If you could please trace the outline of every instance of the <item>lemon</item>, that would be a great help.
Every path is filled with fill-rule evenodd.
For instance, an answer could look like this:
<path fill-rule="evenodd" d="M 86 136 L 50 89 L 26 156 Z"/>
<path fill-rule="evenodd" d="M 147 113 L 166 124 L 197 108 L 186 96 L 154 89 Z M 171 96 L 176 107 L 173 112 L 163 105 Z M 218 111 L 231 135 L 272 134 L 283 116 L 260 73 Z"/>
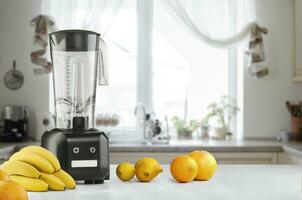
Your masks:
<path fill-rule="evenodd" d="M 121 163 L 117 166 L 116 170 L 116 174 L 120 180 L 124 181 L 128 181 L 132 179 L 134 177 L 135 173 L 135 168 L 132 164 L 127 162 L 122 162 L 124 163 Z"/>
<path fill-rule="evenodd" d="M 156 159 L 149 157 L 145 157 L 147 158 L 143 158 L 137 161 L 135 165 L 136 170 L 141 164 L 151 165 L 154 166 L 155 170 L 157 174 L 162 172 L 163 170 L 161 166 Z"/>
<path fill-rule="evenodd" d="M 136 177 L 142 182 L 148 182 L 155 178 L 157 175 L 163 171 L 162 168 L 156 159 L 148 157 L 140 159 L 136 162 L 135 167 L 136 173 Z"/>
<path fill-rule="evenodd" d="M 141 164 L 137 166 L 136 171 L 136 177 L 142 182 L 149 182 L 156 177 L 158 173 L 156 169 L 154 164 L 142 163 Z"/>

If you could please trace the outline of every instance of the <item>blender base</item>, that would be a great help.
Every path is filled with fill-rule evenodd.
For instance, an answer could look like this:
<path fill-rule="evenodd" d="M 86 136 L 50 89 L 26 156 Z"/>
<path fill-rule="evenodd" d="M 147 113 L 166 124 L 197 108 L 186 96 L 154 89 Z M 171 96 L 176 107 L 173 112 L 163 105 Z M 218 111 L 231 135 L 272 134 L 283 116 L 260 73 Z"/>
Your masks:
<path fill-rule="evenodd" d="M 109 148 L 108 138 L 106 134 L 95 129 L 53 129 L 53 130 L 45 132 L 42 138 L 41 146 L 51 151 L 58 159 L 61 165 L 62 169 L 71 175 L 75 180 L 80 181 L 84 181 L 85 184 L 102 184 L 105 180 L 109 180 L 110 176 Z"/>
<path fill-rule="evenodd" d="M 104 182 L 104 180 L 86 180 L 85 179 L 84 184 L 103 184 Z"/>

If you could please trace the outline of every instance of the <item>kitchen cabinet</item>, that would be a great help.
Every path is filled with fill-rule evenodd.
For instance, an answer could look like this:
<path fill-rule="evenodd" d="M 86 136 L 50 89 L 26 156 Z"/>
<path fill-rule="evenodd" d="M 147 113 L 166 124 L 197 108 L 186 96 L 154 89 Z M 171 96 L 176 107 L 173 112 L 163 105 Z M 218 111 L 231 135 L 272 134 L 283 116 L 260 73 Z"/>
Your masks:
<path fill-rule="evenodd" d="M 221 164 L 278 164 L 278 153 L 272 152 L 255 152 L 251 153 L 247 152 L 233 152 L 235 153 L 230 152 L 226 153 L 222 152 L 215 152 L 213 153 L 217 160 Z M 140 158 L 145 157 L 153 157 L 157 159 L 160 163 L 165 164 L 169 164 L 172 160 L 174 158 L 178 155 L 182 154 L 186 154 L 189 152 L 180 152 L 174 153 L 168 152 L 164 153 L 154 152 L 127 152 L 114 152 L 110 154 L 110 160 L 111 164 L 117 164 L 121 162 L 126 161 L 134 163 Z"/>
<path fill-rule="evenodd" d="M 292 154 L 285 152 L 281 152 L 283 153 L 278 153 L 278 164 L 295 164 L 302 165 L 302 158 L 300 158 Z"/>

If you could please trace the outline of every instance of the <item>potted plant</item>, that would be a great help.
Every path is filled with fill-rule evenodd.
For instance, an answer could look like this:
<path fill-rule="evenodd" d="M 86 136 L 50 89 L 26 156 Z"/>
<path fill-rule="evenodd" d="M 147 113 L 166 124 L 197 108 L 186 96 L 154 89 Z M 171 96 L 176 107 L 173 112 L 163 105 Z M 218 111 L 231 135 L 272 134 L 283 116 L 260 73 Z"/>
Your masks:
<path fill-rule="evenodd" d="M 199 126 L 197 120 L 190 120 L 188 123 L 186 120 L 182 119 L 177 116 L 174 116 L 172 119 L 173 124 L 176 129 L 177 133 L 177 138 L 180 139 L 191 139 L 193 138 L 192 135 L 196 130 Z"/>
<path fill-rule="evenodd" d="M 225 139 L 226 135 L 230 132 L 230 123 L 232 119 L 236 114 L 239 110 L 239 108 L 238 108 L 235 100 L 229 96 L 222 96 L 218 102 L 215 102 L 211 104 L 207 107 L 208 113 L 206 117 L 207 120 L 213 119 L 216 121 L 217 127 L 214 127 L 214 133 L 212 137 L 218 139 Z"/>
<path fill-rule="evenodd" d="M 209 138 L 209 132 L 210 128 L 209 123 L 209 119 L 207 116 L 201 120 L 200 123 L 200 138 L 206 139 Z"/>

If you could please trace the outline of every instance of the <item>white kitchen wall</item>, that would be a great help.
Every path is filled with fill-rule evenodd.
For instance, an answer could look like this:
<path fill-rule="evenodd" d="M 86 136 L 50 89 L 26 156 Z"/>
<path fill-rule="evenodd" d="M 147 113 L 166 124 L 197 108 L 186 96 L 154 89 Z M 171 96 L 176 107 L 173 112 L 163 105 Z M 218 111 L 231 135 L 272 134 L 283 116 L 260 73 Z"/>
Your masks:
<path fill-rule="evenodd" d="M 278 135 L 281 129 L 290 129 L 290 119 L 283 103 L 287 100 L 302 100 L 302 83 L 292 83 L 293 53 L 293 0 L 256 0 L 257 18 L 258 22 L 269 29 L 269 36 L 265 36 L 265 44 L 267 59 L 267 63 L 271 68 L 271 72 L 270 76 L 260 80 L 256 80 L 248 75 L 246 70 L 244 70 L 244 91 L 243 95 L 244 101 L 243 131 L 245 136 L 252 137 L 273 137 Z M 33 29 L 29 26 L 29 21 L 40 12 L 40 0 L 0 0 L 0 76 L 1 82 L 5 73 L 12 67 L 12 61 L 17 59 L 17 68 L 23 72 L 25 76 L 25 83 L 23 87 L 15 92 L 8 89 L 1 83 L 0 86 L 0 106 L 8 104 L 22 104 L 30 106 L 31 110 L 47 110 L 49 107 L 49 79 L 48 75 L 36 76 L 32 73 L 33 66 L 30 62 L 29 56 L 32 46 Z M 32 128 L 31 135 L 34 135 L 34 119 L 32 118 L 30 124 Z"/>
<path fill-rule="evenodd" d="M 30 53 L 32 49 L 33 37 L 33 29 L 30 25 L 30 20 L 34 17 L 39 14 L 41 5 L 40 0 L 0 0 L 0 108 L 4 105 L 28 105 L 31 111 L 30 118 L 30 137 L 35 133 L 34 118 L 33 110 L 48 110 L 49 100 L 49 83 L 48 85 L 49 75 L 35 76 L 33 73 L 33 66 L 30 61 Z M 16 60 L 17 64 L 17 69 L 21 71 L 24 75 L 25 79 L 24 85 L 19 90 L 15 91 L 9 90 L 3 83 L 3 78 L 6 72 L 11 69 L 13 60 Z"/>
<path fill-rule="evenodd" d="M 293 0 L 256 0 L 257 20 L 261 25 L 267 27 L 269 30 L 269 35 L 265 37 L 265 44 L 267 63 L 270 67 L 270 76 L 264 79 L 256 80 L 248 75 L 246 70 L 244 74 L 244 110 L 243 127 L 244 135 L 250 137 L 272 137 L 276 136 L 280 133 L 280 129 L 290 129 L 290 117 L 285 107 L 285 100 L 291 100 L 295 101 L 302 100 L 302 84 L 292 82 L 293 66 Z"/>

